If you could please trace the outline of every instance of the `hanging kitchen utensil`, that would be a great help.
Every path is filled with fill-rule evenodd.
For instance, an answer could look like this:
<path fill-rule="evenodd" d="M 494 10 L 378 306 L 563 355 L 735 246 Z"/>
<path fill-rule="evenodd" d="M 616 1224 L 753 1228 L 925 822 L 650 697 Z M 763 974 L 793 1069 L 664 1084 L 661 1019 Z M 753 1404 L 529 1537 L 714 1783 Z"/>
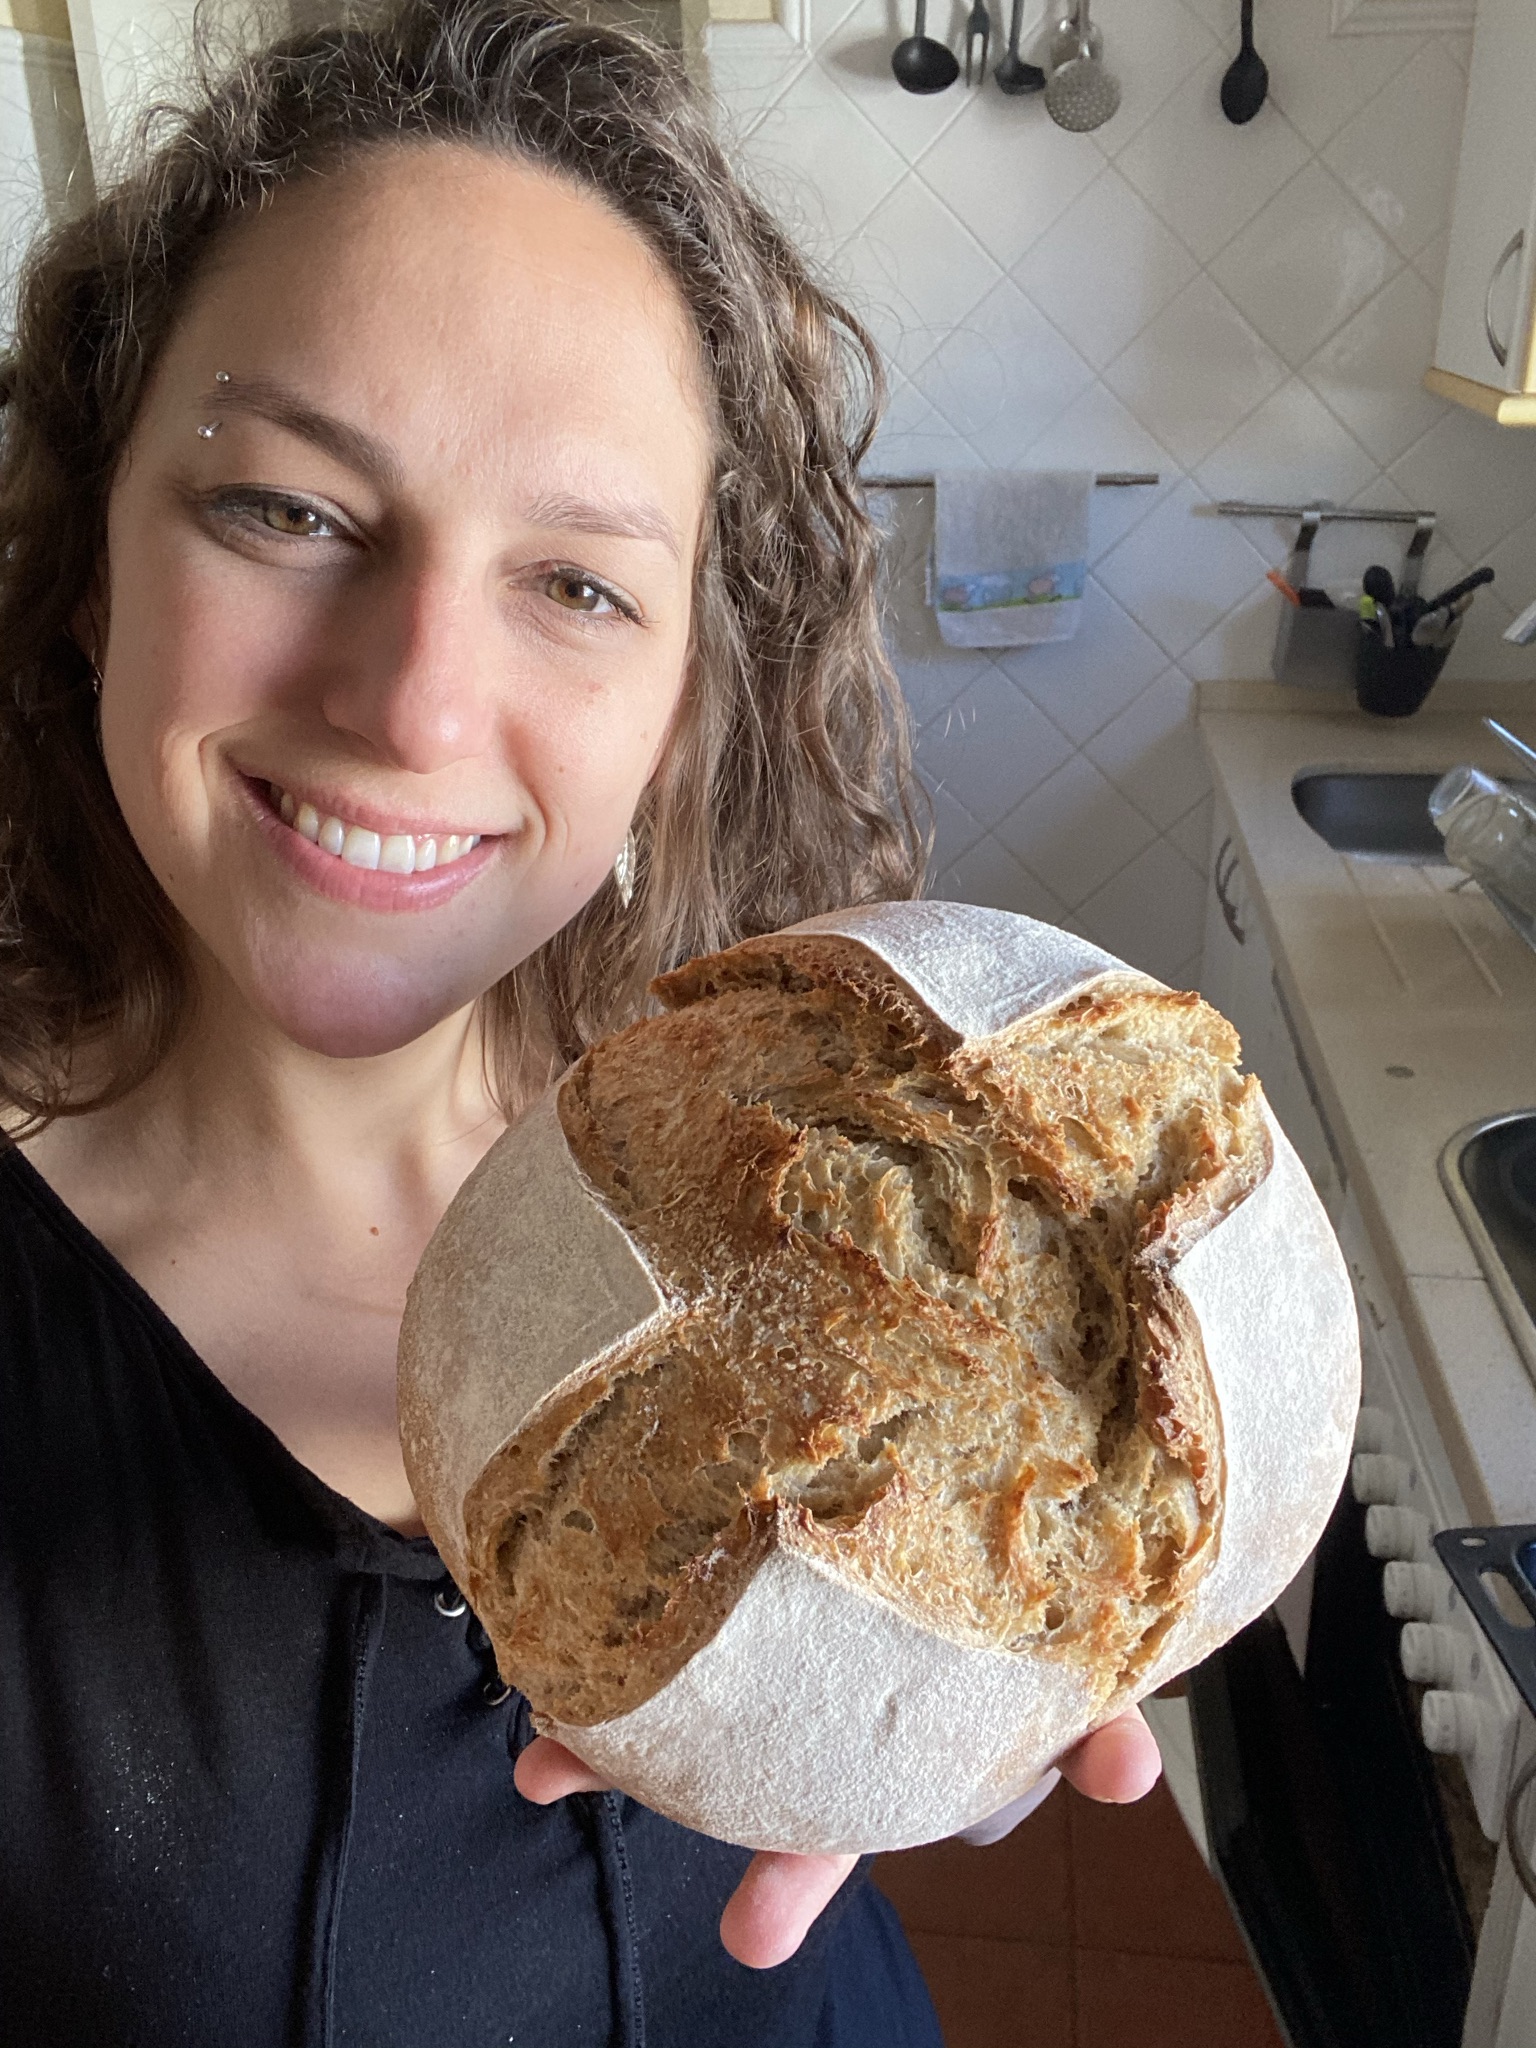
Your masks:
<path fill-rule="evenodd" d="M 959 73 L 959 62 L 947 46 L 925 35 L 927 0 L 916 0 L 914 34 L 900 42 L 892 54 L 891 67 L 898 84 L 906 91 L 917 94 L 929 94 L 944 90 L 954 82 Z"/>
<path fill-rule="evenodd" d="M 1086 132 L 1097 129 L 1113 117 L 1120 104 L 1121 90 L 1117 80 L 1105 68 L 1100 58 L 1093 54 L 1092 31 L 1089 16 L 1089 0 L 1080 0 L 1076 29 L 1078 55 L 1056 68 L 1045 88 L 1046 111 L 1057 125 L 1072 132 Z"/>
<path fill-rule="evenodd" d="M 984 82 L 990 41 L 990 15 L 984 0 L 974 0 L 965 28 L 965 83 L 967 87 Z"/>
<path fill-rule="evenodd" d="M 1015 96 L 1042 91 L 1046 83 L 1046 74 L 1041 67 L 1025 62 L 1020 58 L 1019 49 L 1025 0 L 1013 0 L 1007 50 L 994 75 L 999 90 L 1008 95 Z"/>
<path fill-rule="evenodd" d="M 1253 0 L 1241 0 L 1241 49 L 1222 79 L 1220 90 L 1221 105 L 1226 118 L 1235 125 L 1242 125 L 1253 119 L 1265 101 L 1268 88 L 1268 69 L 1253 47 Z"/>
<path fill-rule="evenodd" d="M 1047 53 L 1046 67 L 1048 74 L 1081 56 L 1078 10 L 1074 6 L 1068 8 L 1052 33 Z M 1102 54 L 1102 33 L 1096 26 L 1089 30 L 1089 54 L 1096 58 Z"/>

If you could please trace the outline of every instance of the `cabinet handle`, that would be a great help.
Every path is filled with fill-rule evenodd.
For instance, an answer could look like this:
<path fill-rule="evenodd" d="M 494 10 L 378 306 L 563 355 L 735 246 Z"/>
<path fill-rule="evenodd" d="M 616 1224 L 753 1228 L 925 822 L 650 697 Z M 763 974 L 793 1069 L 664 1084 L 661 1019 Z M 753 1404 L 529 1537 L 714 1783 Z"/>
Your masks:
<path fill-rule="evenodd" d="M 1228 887 L 1239 869 L 1239 860 L 1233 848 L 1232 836 L 1228 835 L 1223 841 L 1215 856 L 1213 877 L 1216 896 L 1226 925 L 1232 936 L 1239 945 L 1246 944 L 1246 933 L 1239 919 L 1236 907 L 1228 893 Z"/>
<path fill-rule="evenodd" d="M 1507 265 L 1523 247 L 1525 233 L 1522 228 L 1513 235 L 1498 258 L 1489 280 L 1483 309 L 1486 338 L 1497 363 L 1502 368 L 1507 366 L 1509 344 L 1500 340 L 1493 326 L 1492 299 L 1500 277 Z"/>

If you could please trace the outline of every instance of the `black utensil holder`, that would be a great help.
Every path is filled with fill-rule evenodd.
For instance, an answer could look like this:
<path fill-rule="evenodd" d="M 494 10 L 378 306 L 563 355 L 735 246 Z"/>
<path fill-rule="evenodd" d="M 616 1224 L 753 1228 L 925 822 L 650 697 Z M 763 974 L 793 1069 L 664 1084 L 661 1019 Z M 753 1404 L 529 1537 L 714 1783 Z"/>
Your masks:
<path fill-rule="evenodd" d="M 1372 715 L 1390 718 L 1410 716 L 1421 708 L 1444 666 L 1451 647 L 1426 648 L 1410 643 L 1387 648 L 1378 630 L 1363 621 L 1359 623 L 1355 660 L 1355 693 L 1360 709 Z"/>

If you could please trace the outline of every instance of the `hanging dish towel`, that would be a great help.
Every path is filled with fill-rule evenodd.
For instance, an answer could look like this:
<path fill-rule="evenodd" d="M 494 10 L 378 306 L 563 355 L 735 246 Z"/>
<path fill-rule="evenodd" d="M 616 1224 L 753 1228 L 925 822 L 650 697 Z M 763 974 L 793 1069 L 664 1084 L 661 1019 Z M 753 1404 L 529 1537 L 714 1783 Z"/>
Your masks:
<path fill-rule="evenodd" d="M 1092 471 L 1049 471 L 1008 473 L 980 471 L 937 476 L 933 548 L 929 568 L 929 594 L 943 640 L 951 646 L 975 648 L 1025 645 L 1068 640 L 1078 628 L 1085 580 Z"/>

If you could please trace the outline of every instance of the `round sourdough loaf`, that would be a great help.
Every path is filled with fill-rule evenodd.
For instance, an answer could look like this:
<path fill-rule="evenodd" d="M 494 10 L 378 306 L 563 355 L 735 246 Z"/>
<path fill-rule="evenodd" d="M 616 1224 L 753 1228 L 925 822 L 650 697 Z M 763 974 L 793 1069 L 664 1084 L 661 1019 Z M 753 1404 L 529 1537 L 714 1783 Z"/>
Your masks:
<path fill-rule="evenodd" d="M 401 1341 L 400 1411 L 406 1462 L 426 1524 L 540 1726 L 634 1796 L 687 1825 L 753 1848 L 872 1851 L 939 1838 L 996 1811 L 1085 1733 L 1204 1656 L 1274 1600 L 1316 1542 L 1343 1479 L 1358 1396 L 1357 1326 L 1343 1263 L 1311 1185 L 1218 1014 L 1058 929 L 970 906 L 912 902 L 839 912 L 690 964 L 656 984 L 664 1009 L 597 1046 L 491 1151 L 444 1216 L 412 1285 Z"/>

